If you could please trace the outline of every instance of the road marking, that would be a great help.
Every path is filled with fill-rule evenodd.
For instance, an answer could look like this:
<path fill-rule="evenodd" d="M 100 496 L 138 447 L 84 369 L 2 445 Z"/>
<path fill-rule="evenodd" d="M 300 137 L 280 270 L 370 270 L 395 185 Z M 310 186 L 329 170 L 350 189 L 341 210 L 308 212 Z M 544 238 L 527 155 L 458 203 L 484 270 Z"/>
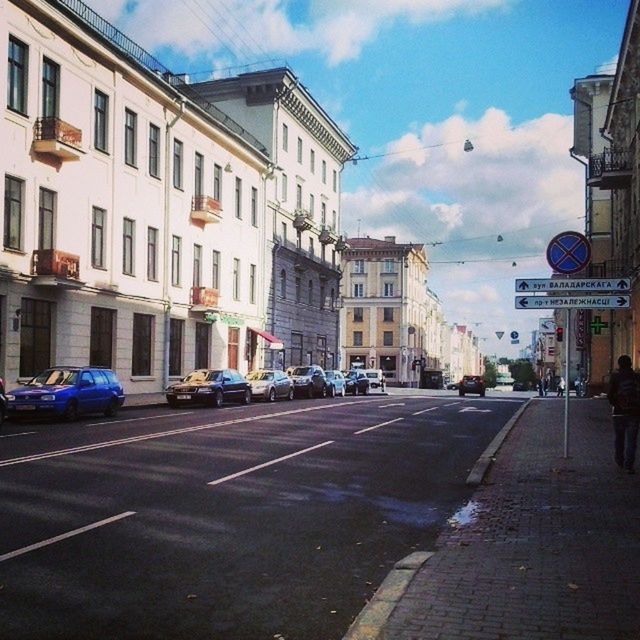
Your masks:
<path fill-rule="evenodd" d="M 431 407 L 433 408 L 426 409 L 419 411 L 413 413 L 412 415 L 419 415 L 428 412 L 433 411 L 438 409 L 440 407 Z"/>
<path fill-rule="evenodd" d="M 374 430 L 387 425 L 400 421 L 404 420 L 405 419 L 401 417 L 395 419 L 372 426 L 355 432 L 354 434 L 357 435 L 370 431 Z"/>
<path fill-rule="evenodd" d="M 380 405 L 379 408 L 385 408 L 392 407 L 405 406 L 405 403 L 403 402 L 401 403 L 393 403 L 384 405 Z"/>
<path fill-rule="evenodd" d="M 207 483 L 208 485 L 213 486 L 221 484 L 261 469 L 274 465 L 278 463 L 304 454 L 317 449 L 333 444 L 335 441 L 331 440 L 322 443 L 281 457 L 270 461 L 221 478 Z"/>
<path fill-rule="evenodd" d="M 460 403 L 462 401 L 456 401 L 458 402 L 449 403 L 442 406 L 444 407 L 454 406 Z"/>
<path fill-rule="evenodd" d="M 144 417 L 110 421 L 103 421 L 99 423 L 92 423 L 85 425 L 86 427 L 110 425 L 124 423 L 147 420 L 158 418 L 172 417 L 186 415 L 190 415 L 195 413 L 193 410 L 188 412 L 179 412 L 149 416 Z"/>
<path fill-rule="evenodd" d="M 21 436 L 37 433 L 38 432 L 34 431 L 32 432 L 24 432 L 13 434 L 0 435 L 0 438 L 5 438 Z"/>
<path fill-rule="evenodd" d="M 466 407 L 459 410 L 459 413 L 464 412 L 492 412 L 492 410 L 490 409 L 481 409 L 474 407 Z"/>
<path fill-rule="evenodd" d="M 0 562 L 2 562 L 58 542 L 81 534 L 117 521 L 135 514 L 137 512 L 128 511 L 120 514 L 68 532 L 48 539 L 28 546 L 8 553 L 0 555 Z"/>

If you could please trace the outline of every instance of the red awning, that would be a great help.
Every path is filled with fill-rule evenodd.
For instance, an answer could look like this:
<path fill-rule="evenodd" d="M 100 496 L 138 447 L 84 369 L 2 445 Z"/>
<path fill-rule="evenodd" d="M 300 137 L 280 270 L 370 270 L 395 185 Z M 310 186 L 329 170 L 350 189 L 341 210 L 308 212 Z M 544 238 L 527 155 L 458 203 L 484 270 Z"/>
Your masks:
<path fill-rule="evenodd" d="M 270 349 L 283 349 L 284 347 L 283 341 L 263 330 L 258 329 L 250 327 L 249 328 L 251 331 L 260 336 L 270 343 Z"/>

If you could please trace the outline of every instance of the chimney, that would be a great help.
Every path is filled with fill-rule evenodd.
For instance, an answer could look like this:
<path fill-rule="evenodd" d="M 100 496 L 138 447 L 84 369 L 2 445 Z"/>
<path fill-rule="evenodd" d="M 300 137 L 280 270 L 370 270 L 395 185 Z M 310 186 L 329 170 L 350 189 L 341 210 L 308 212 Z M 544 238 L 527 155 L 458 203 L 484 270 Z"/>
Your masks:
<path fill-rule="evenodd" d="M 384 238 L 385 242 L 394 243 L 395 245 L 396 241 L 396 236 L 385 236 Z"/>

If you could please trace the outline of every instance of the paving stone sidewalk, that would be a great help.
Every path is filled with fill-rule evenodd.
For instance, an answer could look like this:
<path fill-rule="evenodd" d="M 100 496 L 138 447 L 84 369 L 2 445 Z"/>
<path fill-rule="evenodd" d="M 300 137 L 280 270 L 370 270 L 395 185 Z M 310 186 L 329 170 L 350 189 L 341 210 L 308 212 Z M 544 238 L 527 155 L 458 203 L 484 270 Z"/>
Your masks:
<path fill-rule="evenodd" d="M 469 524 L 449 528 L 441 533 L 433 556 L 419 570 L 379 635 L 386 640 L 485 640 L 640 640 L 640 475 L 620 474 L 613 461 L 613 431 L 606 399 L 572 399 L 569 458 L 564 460 L 563 399 L 545 398 L 532 401 L 500 449 L 485 482 L 474 494 L 475 516 Z"/>

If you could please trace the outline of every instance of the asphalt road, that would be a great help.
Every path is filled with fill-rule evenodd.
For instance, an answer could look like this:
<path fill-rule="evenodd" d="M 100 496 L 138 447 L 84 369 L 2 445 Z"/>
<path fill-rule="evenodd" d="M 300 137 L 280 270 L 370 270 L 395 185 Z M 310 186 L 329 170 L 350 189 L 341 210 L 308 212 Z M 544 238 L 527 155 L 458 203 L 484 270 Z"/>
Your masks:
<path fill-rule="evenodd" d="M 73 424 L 7 423 L 0 436 L 0 637 L 19 639 L 92 639 L 325 640 L 340 639 L 396 561 L 415 550 L 432 550 L 438 531 L 471 497 L 464 479 L 480 454 L 526 398 L 499 397 L 403 396 L 310 400 L 210 409 L 139 408 L 123 412 L 114 421 L 93 416 Z"/>

